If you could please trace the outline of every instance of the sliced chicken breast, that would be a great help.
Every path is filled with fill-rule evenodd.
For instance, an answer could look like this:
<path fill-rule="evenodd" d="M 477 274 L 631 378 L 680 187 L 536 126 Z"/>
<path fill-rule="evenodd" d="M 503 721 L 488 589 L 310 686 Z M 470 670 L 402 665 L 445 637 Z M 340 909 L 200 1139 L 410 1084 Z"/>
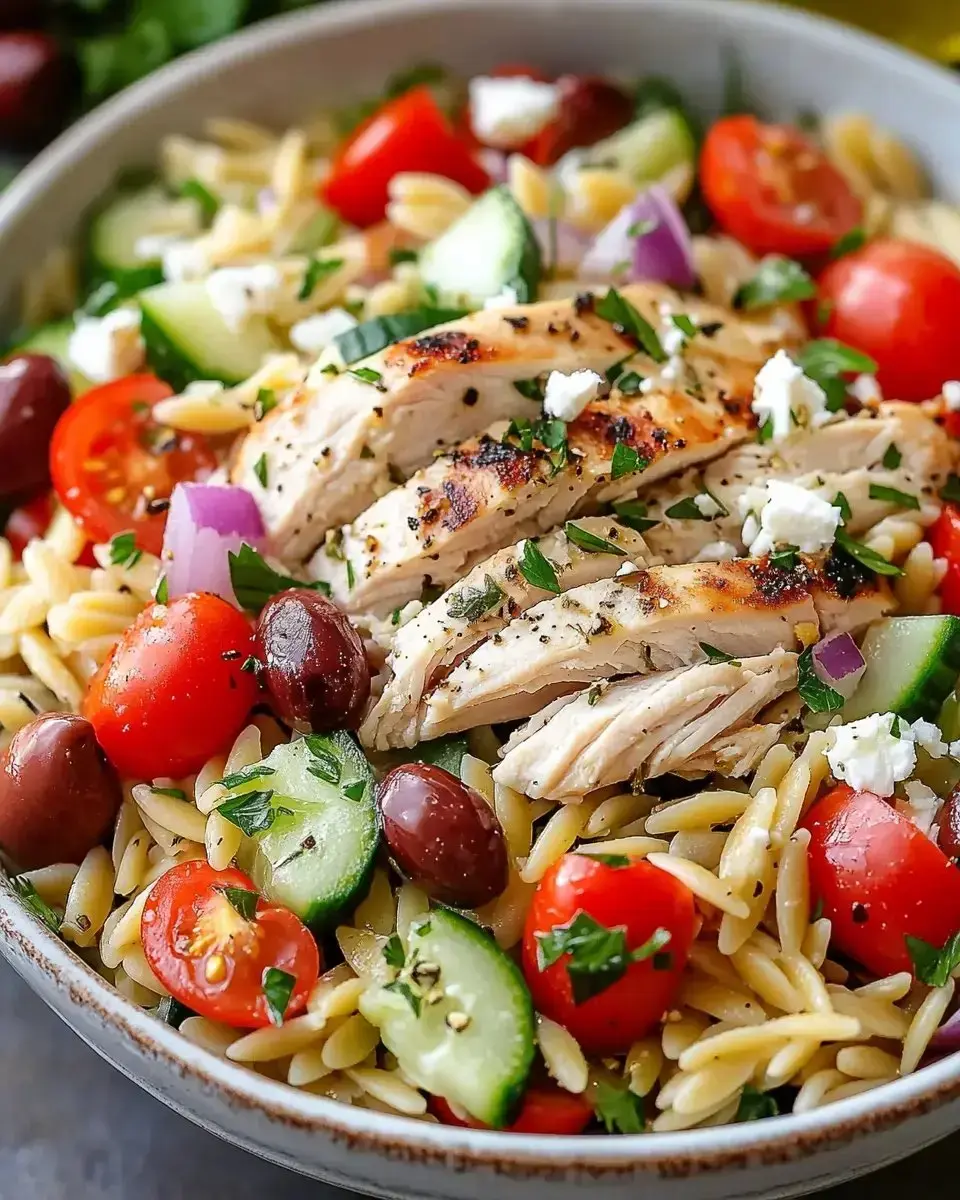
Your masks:
<path fill-rule="evenodd" d="M 704 663 L 644 677 L 595 684 L 559 706 L 547 721 L 534 720 L 514 733 L 502 750 L 502 760 L 493 770 L 494 779 L 533 797 L 573 803 L 597 788 L 689 769 L 689 764 L 710 762 L 717 769 L 716 750 L 729 760 L 732 734 L 746 727 L 765 706 L 797 685 L 797 654 L 775 649 L 771 654 L 720 663 Z M 740 767 L 754 756 L 740 751 L 735 766 Z M 775 739 L 779 726 L 773 724 L 766 733 Z M 755 751 L 758 739 L 753 735 L 750 748 Z"/>
<path fill-rule="evenodd" d="M 709 655 L 704 645 L 739 659 L 768 654 L 778 647 L 792 649 L 826 631 L 861 628 L 894 606 L 885 582 L 837 569 L 830 559 L 825 567 L 801 556 L 795 569 L 787 571 L 771 565 L 767 559 L 654 567 L 633 574 L 584 586 L 537 606 L 515 620 L 496 638 L 487 640 L 440 682 L 429 698 L 418 736 L 428 739 L 479 725 L 526 718 L 558 697 L 614 675 L 640 675 L 703 662 Z"/>
<path fill-rule="evenodd" d="M 528 581 L 517 565 L 524 548 L 522 542 L 493 554 L 399 630 L 386 664 L 387 682 L 359 731 L 362 744 L 377 750 L 416 745 L 426 694 L 480 642 L 504 629 L 511 620 L 552 594 Z M 618 548 L 619 554 L 586 551 L 569 540 L 563 530 L 556 530 L 541 539 L 537 547 L 554 568 L 558 585 L 562 593 L 614 575 L 619 571 L 646 565 L 650 559 L 642 536 L 606 517 L 580 518 L 577 528 Z"/>

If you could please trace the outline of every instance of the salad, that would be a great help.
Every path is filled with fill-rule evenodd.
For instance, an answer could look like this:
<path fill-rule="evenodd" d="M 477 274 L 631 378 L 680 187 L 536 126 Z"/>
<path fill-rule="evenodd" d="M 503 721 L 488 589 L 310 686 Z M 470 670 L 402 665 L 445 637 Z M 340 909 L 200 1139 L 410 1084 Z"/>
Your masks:
<path fill-rule="evenodd" d="M 56 251 L 25 286 L 25 324 L 0 368 L 0 497 L 8 510 L 0 552 L 0 849 L 22 902 L 122 993 L 206 1048 L 290 1085 L 377 1110 L 456 1125 L 542 1133 L 641 1134 L 800 1113 L 885 1084 L 958 1047 L 960 947 L 960 372 L 957 210 L 929 197 L 910 151 L 862 115 L 806 114 L 775 124 L 730 91 L 723 115 L 694 115 L 668 80 L 620 81 L 509 65 L 463 82 L 430 65 L 391 81 L 382 97 L 278 134 L 243 121 L 211 120 L 208 141 L 167 138 L 156 170 L 123 178 L 91 215 L 75 252 Z"/>

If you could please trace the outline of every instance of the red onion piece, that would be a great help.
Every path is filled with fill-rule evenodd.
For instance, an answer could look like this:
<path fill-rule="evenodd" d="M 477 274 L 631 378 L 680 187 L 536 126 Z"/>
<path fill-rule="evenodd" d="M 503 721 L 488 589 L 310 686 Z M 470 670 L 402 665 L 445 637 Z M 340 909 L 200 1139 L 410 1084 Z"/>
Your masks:
<path fill-rule="evenodd" d="M 958 1010 L 935 1032 L 929 1045 L 929 1050 L 945 1053 L 950 1053 L 960 1050 L 960 1010 Z"/>
<path fill-rule="evenodd" d="M 814 672 L 822 682 L 833 688 L 846 698 L 850 697 L 856 688 L 865 670 L 866 665 L 862 654 L 849 632 L 835 634 L 818 642 L 813 648 L 812 661 Z"/>
<path fill-rule="evenodd" d="M 476 156 L 481 165 L 491 178 L 491 186 L 507 182 L 508 174 L 508 155 L 501 151 L 488 147 L 481 147 Z"/>
<path fill-rule="evenodd" d="M 579 269 L 585 252 L 590 242 L 589 235 L 562 220 L 555 220 L 555 235 L 551 230 L 552 221 L 548 218 L 538 218 L 532 222 L 536 236 L 539 241 L 544 262 L 579 274 Z M 551 240 L 554 236 L 556 240 L 555 250 Z M 552 256 L 556 253 L 556 263 L 552 263 Z"/>
<path fill-rule="evenodd" d="M 229 574 L 228 551 L 237 551 L 244 542 L 256 549 L 262 549 L 265 536 L 263 521 L 253 496 L 242 487 L 180 482 L 173 491 L 165 529 L 162 562 L 166 575 L 169 599 L 194 591 L 211 592 L 237 605 Z"/>
<path fill-rule="evenodd" d="M 597 237 L 584 256 L 580 273 L 586 278 L 608 279 L 620 271 L 621 277 L 630 282 L 649 280 L 662 282 L 686 289 L 694 286 L 696 278 L 689 233 L 682 215 L 670 193 L 658 185 L 654 185 L 629 204 L 625 206 Z M 630 233 L 632 228 L 649 224 L 649 230 L 637 236 Z M 629 264 L 624 275 L 623 263 Z"/>

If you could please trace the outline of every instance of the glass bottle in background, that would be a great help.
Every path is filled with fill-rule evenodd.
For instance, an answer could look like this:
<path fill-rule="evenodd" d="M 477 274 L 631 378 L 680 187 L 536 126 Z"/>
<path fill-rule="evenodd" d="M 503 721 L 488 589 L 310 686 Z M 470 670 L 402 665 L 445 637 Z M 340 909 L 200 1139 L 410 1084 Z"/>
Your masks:
<path fill-rule="evenodd" d="M 917 52 L 949 64 L 960 64 L 960 0 L 786 0 L 792 4 L 857 25 L 897 42 Z"/>

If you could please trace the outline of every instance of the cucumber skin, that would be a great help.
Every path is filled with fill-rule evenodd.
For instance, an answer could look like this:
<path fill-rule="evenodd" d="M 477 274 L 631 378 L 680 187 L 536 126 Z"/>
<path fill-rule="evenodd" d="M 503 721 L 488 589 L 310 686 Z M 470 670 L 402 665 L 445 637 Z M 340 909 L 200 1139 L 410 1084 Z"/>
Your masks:
<path fill-rule="evenodd" d="M 518 268 L 518 274 L 514 279 L 507 281 L 507 285 L 515 290 L 519 303 L 531 303 L 536 301 L 543 270 L 543 262 L 539 242 L 531 224 L 525 213 L 517 206 L 517 210 L 524 229 L 524 244 Z"/>
<path fill-rule="evenodd" d="M 950 615 L 934 618 L 887 618 L 900 621 L 937 619 L 946 623 L 937 646 L 938 661 L 923 673 L 920 687 L 903 688 L 900 695 L 904 698 L 890 710 L 909 722 L 921 719 L 937 722 L 943 705 L 956 686 L 960 670 L 960 618 Z M 864 709 L 863 700 L 857 705 L 857 690 L 841 712 L 844 724 L 862 718 L 875 711 L 871 704 Z"/>
<path fill-rule="evenodd" d="M 192 382 L 211 377 L 204 374 L 187 358 L 180 351 L 166 333 L 145 308 L 141 307 L 141 335 L 145 344 L 147 363 L 153 372 L 170 385 L 175 393 L 180 393 Z M 240 382 L 239 380 L 220 377 L 220 381 L 228 385 Z"/>

